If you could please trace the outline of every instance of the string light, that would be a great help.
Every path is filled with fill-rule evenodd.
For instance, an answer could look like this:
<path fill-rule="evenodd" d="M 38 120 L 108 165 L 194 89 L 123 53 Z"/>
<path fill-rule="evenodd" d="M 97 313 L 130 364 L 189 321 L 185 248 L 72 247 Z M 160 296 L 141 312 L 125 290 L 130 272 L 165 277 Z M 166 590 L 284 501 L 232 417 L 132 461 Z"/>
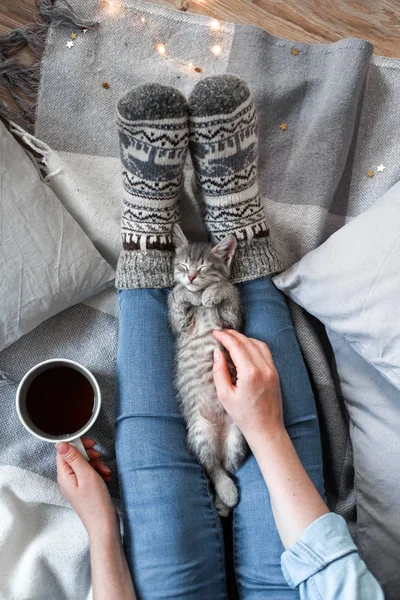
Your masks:
<path fill-rule="evenodd" d="M 180 65 L 182 70 L 188 74 L 196 75 L 203 72 L 203 68 L 198 66 L 193 62 L 184 62 L 168 56 L 166 47 L 163 42 L 155 43 L 155 49 L 159 56 L 165 60 L 167 64 L 171 64 Z M 105 10 L 111 14 L 118 15 L 124 7 L 120 0 L 103 0 L 102 4 Z M 216 17 L 209 20 L 209 27 L 213 35 L 215 41 L 220 40 L 224 29 L 223 25 Z M 210 47 L 211 53 L 216 57 L 220 56 L 223 52 L 223 48 L 221 43 L 216 43 Z M 140 23 L 148 26 L 148 18 L 139 14 L 137 17 Z M 186 10 L 186 5 L 188 5 L 188 0 L 182 0 L 182 6 L 181 10 Z M 71 41 L 66 44 L 70 48 L 75 44 Z M 81 32 L 85 33 L 89 30 L 83 27 Z M 103 87 L 108 90 L 108 84 L 104 83 Z M 205 0 L 194 0 L 196 2 L 201 3 Z M 75 34 L 71 34 L 71 39 Z"/>
<path fill-rule="evenodd" d="M 210 28 L 215 31 L 219 31 L 221 28 L 221 23 L 216 19 L 212 19 L 210 22 Z"/>
<path fill-rule="evenodd" d="M 186 68 L 184 71 L 185 73 L 189 68 L 189 73 L 193 73 L 193 72 L 197 73 L 201 73 L 203 70 L 200 66 L 195 66 L 193 62 L 189 62 L 177 61 L 173 59 L 170 59 L 170 62 L 173 63 L 180 65 Z"/>
<path fill-rule="evenodd" d="M 219 44 L 215 44 L 211 49 L 211 51 L 215 56 L 219 56 L 222 52 L 222 46 Z"/>
<path fill-rule="evenodd" d="M 105 7 L 110 14 L 116 15 L 120 13 L 122 9 L 122 4 L 121 4 L 115 0 L 106 0 L 105 5 Z"/>
<path fill-rule="evenodd" d="M 156 49 L 158 53 L 162 56 L 165 56 L 166 54 L 166 48 L 164 44 L 163 43 L 160 43 L 156 44 Z"/>

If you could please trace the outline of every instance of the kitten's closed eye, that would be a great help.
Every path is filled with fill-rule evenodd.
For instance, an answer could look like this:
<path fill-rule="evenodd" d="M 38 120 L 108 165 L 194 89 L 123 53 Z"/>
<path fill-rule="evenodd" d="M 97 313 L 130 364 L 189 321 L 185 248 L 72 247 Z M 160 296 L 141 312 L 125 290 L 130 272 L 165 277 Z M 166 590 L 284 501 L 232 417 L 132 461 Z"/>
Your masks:
<path fill-rule="evenodd" d="M 198 272 L 203 272 L 210 268 L 209 267 L 208 265 L 203 265 L 197 268 Z"/>
<path fill-rule="evenodd" d="M 185 270 L 187 271 L 189 270 L 188 265 L 187 265 L 183 263 L 179 263 L 179 265 L 177 266 L 179 266 Z"/>

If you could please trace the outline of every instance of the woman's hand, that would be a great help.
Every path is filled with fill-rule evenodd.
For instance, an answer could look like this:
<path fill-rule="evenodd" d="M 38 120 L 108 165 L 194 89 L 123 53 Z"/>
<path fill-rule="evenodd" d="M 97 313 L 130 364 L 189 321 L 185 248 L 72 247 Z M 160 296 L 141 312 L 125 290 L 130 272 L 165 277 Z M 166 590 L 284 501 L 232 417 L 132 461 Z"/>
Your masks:
<path fill-rule="evenodd" d="M 120 537 L 118 518 L 105 483 L 111 479 L 111 470 L 100 460 L 100 453 L 94 450 L 95 441 L 83 437 L 82 441 L 90 459 L 89 464 L 74 447 L 65 442 L 57 444 L 57 458 L 58 480 L 62 493 L 70 503 L 82 521 L 89 535 L 91 564 L 91 570 L 94 600 L 136 600 L 134 589 Z"/>
<path fill-rule="evenodd" d="M 70 503 L 82 521 L 90 537 L 95 535 L 101 530 L 115 527 L 117 523 L 116 513 L 105 482 L 111 480 L 111 471 L 100 458 L 100 453 L 93 449 L 96 441 L 86 438 L 82 438 L 83 443 L 90 459 L 89 463 L 83 458 L 76 448 L 65 442 L 57 444 L 57 469 L 58 475 L 57 479 L 63 494 Z"/>
<path fill-rule="evenodd" d="M 285 431 L 283 420 L 282 400 L 279 377 L 272 358 L 271 352 L 266 344 L 257 340 L 245 336 L 233 330 L 214 331 L 214 336 L 228 351 L 237 371 L 237 383 L 233 385 L 225 357 L 222 352 L 216 350 L 214 354 L 214 379 L 218 396 L 225 409 L 235 422 L 250 444 L 253 436 L 264 435 L 273 436 Z"/>
<path fill-rule="evenodd" d="M 283 544 L 287 549 L 298 540 L 305 528 L 315 520 L 329 511 L 303 467 L 290 438 L 284 427 L 281 393 L 279 379 L 268 345 L 231 330 L 214 331 L 215 338 L 228 350 L 237 370 L 238 377 L 236 387 L 232 383 L 225 357 L 219 351 L 219 360 L 214 360 L 214 379 L 219 399 L 226 410 L 239 427 L 246 438 L 259 466 L 269 492 L 275 520 Z"/>

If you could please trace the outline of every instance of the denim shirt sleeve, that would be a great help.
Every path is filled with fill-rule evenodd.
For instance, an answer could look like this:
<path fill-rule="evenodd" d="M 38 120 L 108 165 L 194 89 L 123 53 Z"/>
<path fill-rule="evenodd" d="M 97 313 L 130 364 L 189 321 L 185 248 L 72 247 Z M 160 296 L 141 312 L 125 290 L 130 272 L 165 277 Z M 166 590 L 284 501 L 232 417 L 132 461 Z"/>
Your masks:
<path fill-rule="evenodd" d="M 345 520 L 340 516 L 333 513 L 329 513 L 319 518 L 306 528 L 297 542 L 289 549 L 282 554 L 281 560 L 282 570 L 287 582 L 291 588 L 299 588 L 301 600 L 384 600 L 384 594 L 378 582 L 368 570 L 365 563 L 360 557 L 348 531 Z"/>

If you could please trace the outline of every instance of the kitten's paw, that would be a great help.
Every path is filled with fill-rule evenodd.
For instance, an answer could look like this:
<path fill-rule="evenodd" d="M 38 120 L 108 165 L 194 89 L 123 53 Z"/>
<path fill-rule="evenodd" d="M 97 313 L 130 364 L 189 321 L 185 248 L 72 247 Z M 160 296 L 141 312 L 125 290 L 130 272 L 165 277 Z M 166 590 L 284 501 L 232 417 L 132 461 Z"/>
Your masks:
<path fill-rule="evenodd" d="M 221 300 L 220 301 L 219 295 L 213 287 L 214 286 L 211 286 L 208 288 L 203 292 L 201 301 L 203 306 L 209 308 L 211 308 L 219 304 Z"/>
<path fill-rule="evenodd" d="M 221 517 L 228 517 L 231 510 L 231 508 L 225 505 L 219 496 L 216 494 L 215 500 L 215 504 L 217 509 L 217 511 Z"/>
<path fill-rule="evenodd" d="M 179 285 L 174 288 L 173 292 L 174 298 L 174 302 L 177 304 L 182 304 L 189 308 L 193 306 L 201 306 L 202 300 L 201 293 L 196 292 L 192 292 L 183 285 Z"/>
<path fill-rule="evenodd" d="M 191 299 L 187 300 L 194 306 L 201 306 L 202 304 L 202 297 L 201 293 L 196 292 L 192 292 L 188 291 L 189 292 L 187 293 L 192 295 L 188 297 Z"/>
<path fill-rule="evenodd" d="M 207 308 L 211 308 L 215 306 L 216 304 L 215 302 L 211 301 L 208 299 L 204 300 L 203 298 L 202 305 L 203 307 Z"/>

